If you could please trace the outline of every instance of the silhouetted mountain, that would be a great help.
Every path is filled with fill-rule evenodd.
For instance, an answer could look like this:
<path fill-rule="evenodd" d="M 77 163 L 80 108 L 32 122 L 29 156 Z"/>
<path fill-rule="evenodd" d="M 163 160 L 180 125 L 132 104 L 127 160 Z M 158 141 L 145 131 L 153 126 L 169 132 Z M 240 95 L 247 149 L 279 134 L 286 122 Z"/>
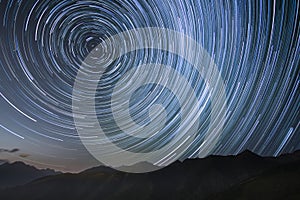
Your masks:
<path fill-rule="evenodd" d="M 0 189 L 21 185 L 28 183 L 36 179 L 47 176 L 51 175 L 55 175 L 59 173 L 52 170 L 48 170 L 50 169 L 44 170 L 39 170 L 34 167 L 25 164 L 21 162 L 16 162 L 11 164 L 7 162 L 3 163 L 5 164 L 0 165 Z"/>
<path fill-rule="evenodd" d="M 262 157 L 258 155 L 249 150 L 246 150 L 237 155 L 239 157 L 244 157 L 248 159 L 253 158 L 258 158 Z"/>
<path fill-rule="evenodd" d="M 243 190 L 247 191 L 250 196 L 251 192 L 257 192 L 252 199 L 268 199 L 268 195 L 274 197 L 277 193 L 281 195 L 289 192 L 294 196 L 300 193 L 300 184 L 295 180 L 299 180 L 300 158 L 299 153 L 284 155 L 277 158 L 267 157 L 261 157 L 249 151 L 246 151 L 236 156 L 212 156 L 202 159 L 193 159 L 182 162 L 177 161 L 169 166 L 155 172 L 140 174 L 131 174 L 118 171 L 102 166 L 90 169 L 77 174 L 61 174 L 54 176 L 41 178 L 26 185 L 13 188 L 2 191 L 0 195 L 0 199 L 29 199 L 33 200 L 38 199 L 83 199 L 87 200 L 100 199 L 112 200 L 119 199 L 173 199 L 196 199 L 198 200 L 205 199 L 244 199 Z M 276 187 L 276 191 L 273 187 L 277 180 L 281 184 L 285 183 L 285 187 Z M 270 194 L 262 193 L 264 187 Z"/>
<path fill-rule="evenodd" d="M 0 160 L 0 165 L 7 163 L 7 160 Z"/>
<path fill-rule="evenodd" d="M 258 199 L 269 200 L 283 200 L 281 199 L 290 200 L 300 200 L 300 182 L 299 184 L 300 176 L 300 161 L 298 158 L 298 161 L 282 165 L 277 166 L 271 169 L 264 172 L 260 175 L 256 177 L 254 177 L 223 192 L 213 195 L 208 199 L 215 200 L 241 200 L 239 199 L 248 200 Z"/>

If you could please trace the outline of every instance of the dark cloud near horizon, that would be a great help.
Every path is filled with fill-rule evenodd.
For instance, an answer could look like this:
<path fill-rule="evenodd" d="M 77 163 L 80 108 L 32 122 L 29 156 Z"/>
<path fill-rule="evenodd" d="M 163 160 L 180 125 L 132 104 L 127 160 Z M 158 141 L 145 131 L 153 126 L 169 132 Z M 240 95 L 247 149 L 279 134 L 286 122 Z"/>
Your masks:
<path fill-rule="evenodd" d="M 20 150 L 16 148 L 12 149 L 11 150 L 7 149 L 0 148 L 0 153 L 13 153 L 21 151 Z"/>
<path fill-rule="evenodd" d="M 19 157 L 24 158 L 26 158 L 30 156 L 29 154 L 20 154 Z"/>

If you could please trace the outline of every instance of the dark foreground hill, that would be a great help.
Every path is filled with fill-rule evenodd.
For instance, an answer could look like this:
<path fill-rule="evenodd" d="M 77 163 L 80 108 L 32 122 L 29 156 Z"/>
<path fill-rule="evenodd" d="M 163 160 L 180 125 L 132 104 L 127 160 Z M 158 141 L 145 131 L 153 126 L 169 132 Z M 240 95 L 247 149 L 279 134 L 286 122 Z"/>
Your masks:
<path fill-rule="evenodd" d="M 40 170 L 35 168 L 36 167 L 29 166 L 21 162 L 16 162 L 11 164 L 7 162 L 5 163 L 0 165 L 0 189 L 11 187 L 19 185 L 23 185 L 32 181 L 39 178 L 51 175 L 55 175 L 59 173 L 49 169 L 44 169 Z"/>
<path fill-rule="evenodd" d="M 258 156 L 248 151 L 246 151 L 241 154 L 236 156 L 210 156 L 203 159 L 187 160 L 182 163 L 176 162 L 169 166 L 158 171 L 142 174 L 132 174 L 116 171 L 112 169 L 104 167 L 98 167 L 84 171 L 78 174 L 62 174 L 41 178 L 25 185 L 3 190 L 0 194 L 0 199 L 28 199 L 32 200 L 43 199 L 54 199 L 91 200 L 98 199 L 113 200 L 118 199 L 122 200 L 127 199 L 133 200 L 154 199 L 181 199 L 185 200 L 192 199 L 261 199 L 265 200 L 270 199 L 299 199 L 300 189 L 300 158 L 299 152 L 275 158 L 266 158 Z"/>

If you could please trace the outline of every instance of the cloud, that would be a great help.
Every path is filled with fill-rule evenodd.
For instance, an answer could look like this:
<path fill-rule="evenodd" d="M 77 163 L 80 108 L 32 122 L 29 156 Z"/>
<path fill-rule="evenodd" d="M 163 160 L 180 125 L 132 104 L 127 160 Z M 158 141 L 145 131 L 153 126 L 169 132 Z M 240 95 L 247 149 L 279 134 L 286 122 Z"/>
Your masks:
<path fill-rule="evenodd" d="M 30 156 L 29 154 L 20 154 L 19 157 L 24 158 L 26 158 Z"/>
<path fill-rule="evenodd" d="M 0 148 L 0 153 L 15 153 L 20 151 L 21 150 L 17 148 L 11 149 Z M 28 158 L 26 157 L 32 156 L 30 154 L 22 153 L 21 154 L 20 152 L 19 157 L 24 158 Z M 1 159 L 0 162 L 2 161 Z"/>
<path fill-rule="evenodd" d="M 12 149 L 11 150 L 7 149 L 0 148 L 0 153 L 14 153 L 20 151 L 20 150 L 16 148 Z"/>

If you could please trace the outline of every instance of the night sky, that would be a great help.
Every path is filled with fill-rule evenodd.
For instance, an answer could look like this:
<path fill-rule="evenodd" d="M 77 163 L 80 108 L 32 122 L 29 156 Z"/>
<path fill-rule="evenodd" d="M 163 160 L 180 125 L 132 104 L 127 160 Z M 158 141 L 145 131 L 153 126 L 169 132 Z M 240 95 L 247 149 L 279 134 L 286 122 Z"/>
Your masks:
<path fill-rule="evenodd" d="M 107 67 L 97 86 L 95 108 L 99 124 L 116 145 L 134 153 L 155 151 L 170 143 L 175 138 L 180 137 L 183 142 L 190 142 L 174 156 L 180 160 L 214 154 L 226 155 L 237 154 L 247 149 L 263 156 L 275 156 L 300 149 L 300 96 L 299 92 L 300 30 L 300 2 L 296 0 L 286 1 L 255 1 L 145 0 L 89 0 L 85 1 L 43 0 L 0 0 L 0 160 L 19 160 L 40 167 L 47 167 L 65 171 L 75 171 L 101 164 L 87 150 L 75 125 L 72 105 L 74 93 L 84 91 L 73 90 L 77 74 L 86 58 L 100 45 L 116 34 L 138 28 L 155 27 L 168 29 L 184 34 L 200 45 L 213 62 L 224 84 L 226 100 L 215 112 L 213 99 L 221 100 L 216 87 L 199 74 L 190 60 L 165 49 L 139 49 L 120 56 Z M 190 92 L 185 85 L 172 76 L 178 75 L 190 83 L 199 106 L 189 105 L 185 108 L 185 113 L 194 113 L 197 118 L 185 116 L 180 98 Z M 163 128 L 148 139 L 134 138 L 123 132 L 117 123 L 124 123 L 129 131 L 135 132 L 132 127 L 141 126 L 147 127 L 143 133 L 146 137 L 149 131 Z M 114 93 L 118 94 L 120 99 L 128 98 L 130 122 L 112 101 Z M 165 74 L 152 68 L 148 71 L 140 67 L 150 63 L 160 64 L 161 69 L 166 66 L 179 73 Z M 199 123 L 193 140 L 184 139 L 190 130 L 179 128 Z M 137 76 L 146 71 L 145 79 L 156 79 L 155 83 L 139 84 Z M 211 142 L 207 136 L 216 132 L 220 125 L 221 133 Z M 191 54 L 205 63 L 198 50 L 194 49 Z M 209 151 L 201 152 L 201 145 L 208 145 L 213 144 Z M 96 155 L 111 156 L 112 152 L 103 150 Z M 219 113 L 224 113 L 222 124 L 218 124 Z M 169 80 L 170 88 L 163 87 L 164 80 Z M 156 154 L 158 161 L 171 154 L 162 155 Z M 167 150 L 178 150 L 176 143 Z M 133 75 L 125 78 L 126 73 L 133 70 Z M 211 122 L 217 129 L 209 130 Z M 93 142 L 93 137 L 89 137 L 89 142 Z M 150 42 L 156 39 L 147 38 Z"/>

